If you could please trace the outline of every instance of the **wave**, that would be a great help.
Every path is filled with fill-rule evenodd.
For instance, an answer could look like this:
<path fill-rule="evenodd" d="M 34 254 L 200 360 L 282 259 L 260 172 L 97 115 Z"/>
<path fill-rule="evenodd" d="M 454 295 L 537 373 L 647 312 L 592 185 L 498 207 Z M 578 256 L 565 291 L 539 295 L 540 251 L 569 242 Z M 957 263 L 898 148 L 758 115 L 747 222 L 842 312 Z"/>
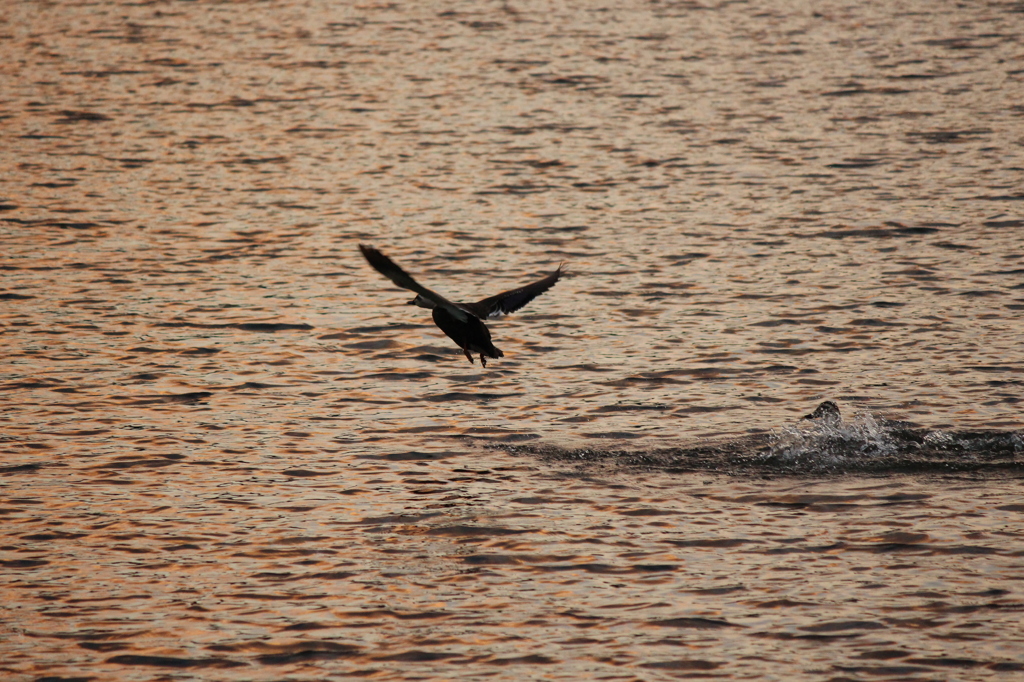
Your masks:
<path fill-rule="evenodd" d="M 893 421 L 868 413 L 860 413 L 844 421 L 835 402 L 826 401 L 796 424 L 785 426 L 767 433 L 733 439 L 711 440 L 679 447 L 642 450 L 587 448 L 567 448 L 541 444 L 501 445 L 507 451 L 537 455 L 546 459 L 576 463 L 608 464 L 683 472 L 708 471 L 739 474 L 826 475 L 858 472 L 862 473 L 1024 471 L 1024 432 L 992 430 L 941 430 L 922 428 L 909 422 Z"/>

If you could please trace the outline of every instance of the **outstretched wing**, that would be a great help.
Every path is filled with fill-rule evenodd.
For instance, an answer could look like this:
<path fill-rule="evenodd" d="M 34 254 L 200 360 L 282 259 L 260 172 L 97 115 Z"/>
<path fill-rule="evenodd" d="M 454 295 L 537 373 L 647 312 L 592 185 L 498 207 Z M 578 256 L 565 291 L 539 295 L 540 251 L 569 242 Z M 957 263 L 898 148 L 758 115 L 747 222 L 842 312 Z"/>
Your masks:
<path fill-rule="evenodd" d="M 460 321 L 465 322 L 470 318 L 468 313 L 438 294 L 420 285 L 407 273 L 388 257 L 375 248 L 360 244 L 359 248 L 368 263 L 376 270 L 400 287 L 414 292 L 443 308 Z"/>
<path fill-rule="evenodd" d="M 519 288 L 501 293 L 482 300 L 476 303 L 465 305 L 474 313 L 481 317 L 494 317 L 504 314 L 509 314 L 518 310 L 556 284 L 563 272 L 561 263 L 555 272 L 542 279 Z"/>

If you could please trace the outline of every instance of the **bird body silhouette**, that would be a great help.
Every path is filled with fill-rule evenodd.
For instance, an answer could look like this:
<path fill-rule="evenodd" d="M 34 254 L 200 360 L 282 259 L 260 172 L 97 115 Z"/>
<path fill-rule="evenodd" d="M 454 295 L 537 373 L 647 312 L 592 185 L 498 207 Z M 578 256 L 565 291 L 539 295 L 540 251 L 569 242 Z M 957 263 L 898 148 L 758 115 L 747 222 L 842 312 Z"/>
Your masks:
<path fill-rule="evenodd" d="M 359 244 L 360 251 L 372 267 L 400 287 L 418 294 L 408 304 L 432 310 L 432 317 L 435 324 L 462 349 L 468 360 L 474 363 L 472 353 L 478 353 L 482 366 L 486 367 L 486 358 L 500 358 L 505 354 L 491 342 L 491 333 L 482 320 L 515 312 L 553 286 L 562 275 L 562 266 L 545 278 L 519 288 L 503 292 L 474 303 L 454 303 L 421 285 L 392 260 L 375 248 Z"/>

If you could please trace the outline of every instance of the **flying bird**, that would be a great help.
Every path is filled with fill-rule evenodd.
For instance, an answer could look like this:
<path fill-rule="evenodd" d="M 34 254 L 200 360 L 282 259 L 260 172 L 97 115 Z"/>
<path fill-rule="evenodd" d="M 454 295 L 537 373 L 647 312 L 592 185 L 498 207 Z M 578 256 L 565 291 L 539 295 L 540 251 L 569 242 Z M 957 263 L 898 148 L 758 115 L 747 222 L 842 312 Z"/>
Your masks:
<path fill-rule="evenodd" d="M 486 368 L 486 358 L 503 358 L 503 352 L 492 344 L 490 332 L 482 320 L 514 312 L 518 310 L 553 286 L 562 274 L 562 264 L 547 277 L 519 288 L 497 294 L 474 303 L 454 303 L 421 285 L 392 260 L 375 248 L 359 244 L 360 251 L 372 267 L 399 287 L 412 291 L 418 295 L 407 304 L 431 309 L 434 323 L 461 348 L 469 361 L 474 362 L 472 353 L 479 353 L 481 364 Z"/>

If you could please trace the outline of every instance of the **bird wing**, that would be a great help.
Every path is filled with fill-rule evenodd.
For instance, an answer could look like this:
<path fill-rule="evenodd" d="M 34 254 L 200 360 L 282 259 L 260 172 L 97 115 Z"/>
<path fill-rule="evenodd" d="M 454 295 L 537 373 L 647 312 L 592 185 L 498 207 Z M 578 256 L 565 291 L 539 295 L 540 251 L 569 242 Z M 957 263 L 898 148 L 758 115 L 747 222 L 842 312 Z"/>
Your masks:
<path fill-rule="evenodd" d="M 460 308 L 440 295 L 418 284 L 414 279 L 392 260 L 375 248 L 360 244 L 359 248 L 366 260 L 373 268 L 386 277 L 399 287 L 412 291 L 432 301 L 437 305 L 445 309 L 460 321 L 465 322 L 469 320 L 470 313 Z"/>
<path fill-rule="evenodd" d="M 509 314 L 518 310 L 556 284 L 563 272 L 561 263 L 555 272 L 542 279 L 518 288 L 497 294 L 470 305 L 471 311 L 483 317 L 493 317 L 504 314 Z"/>

